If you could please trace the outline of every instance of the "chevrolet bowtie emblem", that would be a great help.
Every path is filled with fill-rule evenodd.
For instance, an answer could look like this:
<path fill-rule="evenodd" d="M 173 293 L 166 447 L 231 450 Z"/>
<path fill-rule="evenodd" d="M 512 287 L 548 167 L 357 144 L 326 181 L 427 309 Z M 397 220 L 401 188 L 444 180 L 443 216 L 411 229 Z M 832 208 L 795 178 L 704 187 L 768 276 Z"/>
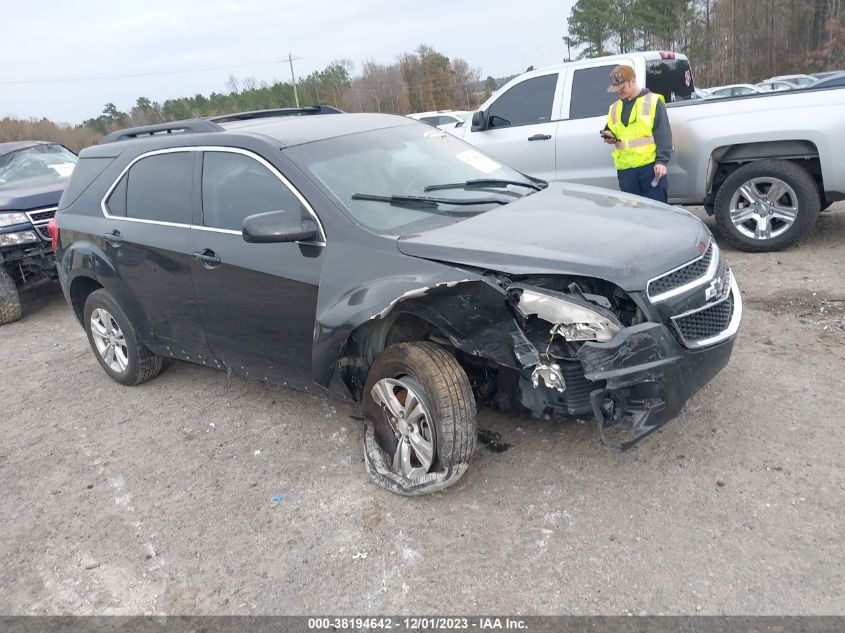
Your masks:
<path fill-rule="evenodd" d="M 705 291 L 705 297 L 706 301 L 716 298 L 722 298 L 726 285 L 726 279 L 722 277 L 715 277 L 710 282 Z"/>

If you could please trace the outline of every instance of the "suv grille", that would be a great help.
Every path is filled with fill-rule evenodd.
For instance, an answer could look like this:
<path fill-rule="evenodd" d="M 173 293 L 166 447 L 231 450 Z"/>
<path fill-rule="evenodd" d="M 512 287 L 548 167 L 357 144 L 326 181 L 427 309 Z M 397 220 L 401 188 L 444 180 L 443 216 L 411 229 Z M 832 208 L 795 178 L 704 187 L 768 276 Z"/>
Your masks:
<path fill-rule="evenodd" d="M 729 293 L 727 297 L 718 303 L 684 316 L 672 318 L 674 323 L 684 343 L 688 346 L 693 346 L 697 343 L 716 336 L 728 329 L 733 315 L 734 306 L 733 293 Z"/>
<path fill-rule="evenodd" d="M 35 210 L 26 212 L 26 214 L 34 226 L 41 238 L 47 241 L 51 241 L 51 238 L 48 227 L 49 222 L 55 215 L 57 208 L 52 208 Z"/>
<path fill-rule="evenodd" d="M 718 260 L 717 250 L 712 241 L 701 257 L 679 268 L 649 282 L 647 290 L 649 298 L 653 301 L 658 301 L 662 299 L 661 295 L 682 287 L 689 283 L 704 277 L 707 273 L 715 256 Z"/>

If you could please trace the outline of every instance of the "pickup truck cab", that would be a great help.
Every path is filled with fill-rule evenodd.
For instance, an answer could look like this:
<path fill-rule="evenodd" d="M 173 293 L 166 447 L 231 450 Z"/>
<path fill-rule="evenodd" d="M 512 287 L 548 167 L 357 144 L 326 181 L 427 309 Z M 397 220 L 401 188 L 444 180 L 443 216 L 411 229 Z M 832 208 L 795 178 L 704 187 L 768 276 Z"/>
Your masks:
<path fill-rule="evenodd" d="M 845 197 L 845 172 L 837 167 L 845 160 L 845 151 L 838 141 L 845 133 L 845 90 L 806 90 L 710 100 L 690 99 L 695 87 L 688 59 L 683 54 L 667 52 L 639 52 L 568 63 L 524 73 L 503 86 L 474 113 L 472 121 L 449 131 L 526 174 L 546 180 L 561 180 L 616 189 L 618 184 L 609 149 L 599 136 L 615 94 L 607 92 L 610 72 L 618 63 L 633 66 L 640 84 L 665 97 L 676 152 L 669 166 L 669 193 L 671 203 L 702 205 L 715 216 L 726 238 L 737 247 L 755 251 L 777 250 L 794 242 L 812 226 L 820 210 Z"/>

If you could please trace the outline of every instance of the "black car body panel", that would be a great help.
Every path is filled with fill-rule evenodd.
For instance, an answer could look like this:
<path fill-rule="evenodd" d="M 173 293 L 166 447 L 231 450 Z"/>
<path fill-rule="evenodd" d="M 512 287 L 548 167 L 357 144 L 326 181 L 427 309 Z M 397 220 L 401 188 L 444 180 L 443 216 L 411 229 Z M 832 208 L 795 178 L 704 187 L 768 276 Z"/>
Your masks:
<path fill-rule="evenodd" d="M 624 449 L 676 415 L 683 403 L 727 362 L 741 312 L 737 288 L 705 225 L 685 211 L 590 187 L 554 184 L 537 193 L 505 192 L 511 202 L 456 221 L 444 220 L 422 231 L 376 230 L 363 226 L 299 153 L 286 149 L 390 128 L 419 129 L 421 136 L 439 135 L 427 125 L 391 115 L 341 115 L 224 122 L 222 131 L 149 136 L 109 143 L 82 151 L 79 171 L 88 181 L 73 182 L 59 209 L 59 274 L 66 299 L 81 321 L 85 297 L 96 288 L 108 289 L 127 313 L 149 349 L 158 354 L 225 369 L 244 376 L 309 390 L 333 391 L 360 401 L 369 368 L 378 354 L 393 343 L 412 340 L 434 341 L 450 350 L 470 376 L 479 401 L 533 413 L 595 414 L 601 430 L 626 428 L 634 439 L 616 444 Z M 276 173 L 301 207 L 301 218 L 318 226 L 318 238 L 308 242 L 248 244 L 237 230 L 204 226 L 209 199 L 202 186 L 205 163 L 212 154 L 240 154 Z M 164 222 L 122 217 L 106 208 L 107 198 L 138 161 L 165 153 L 193 152 L 195 159 L 187 221 Z M 696 264 L 705 254 L 711 263 L 691 281 L 664 283 L 659 297 L 649 284 L 655 279 Z M 603 338 L 548 315 L 574 308 L 595 316 Z M 736 294 L 726 317 L 717 306 Z M 705 340 L 701 349 L 682 332 Z M 96 169 L 85 162 L 105 158 Z M 693 323 L 683 331 L 679 318 Z"/>

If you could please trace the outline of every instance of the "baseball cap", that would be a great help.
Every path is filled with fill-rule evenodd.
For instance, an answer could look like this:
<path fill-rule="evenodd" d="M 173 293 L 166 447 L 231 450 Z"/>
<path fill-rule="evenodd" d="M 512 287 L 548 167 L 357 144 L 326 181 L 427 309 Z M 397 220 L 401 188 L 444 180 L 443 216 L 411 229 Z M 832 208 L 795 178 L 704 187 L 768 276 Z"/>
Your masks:
<path fill-rule="evenodd" d="M 634 69 L 626 65 L 616 65 L 610 73 L 610 79 L 611 83 L 607 91 L 610 92 L 616 92 L 622 84 L 635 79 L 635 74 Z"/>

